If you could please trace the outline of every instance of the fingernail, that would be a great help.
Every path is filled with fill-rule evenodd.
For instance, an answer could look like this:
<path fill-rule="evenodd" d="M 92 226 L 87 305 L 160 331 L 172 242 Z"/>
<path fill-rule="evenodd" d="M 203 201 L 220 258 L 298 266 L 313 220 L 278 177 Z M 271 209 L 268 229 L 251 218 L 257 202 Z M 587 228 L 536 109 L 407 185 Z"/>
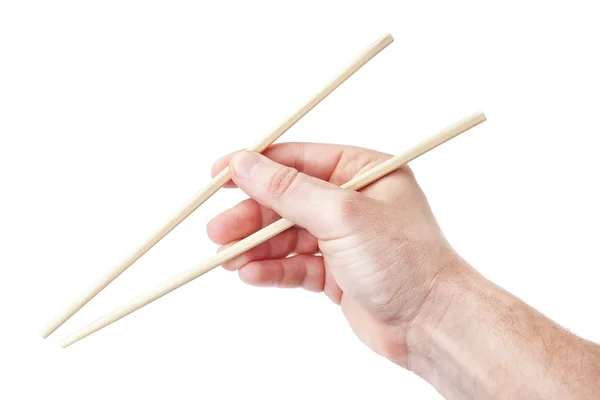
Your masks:
<path fill-rule="evenodd" d="M 233 160 L 233 165 L 234 171 L 236 175 L 242 178 L 250 178 L 252 175 L 254 167 L 259 163 L 260 163 L 261 159 L 257 154 L 246 151 L 244 151 L 235 156 Z"/>

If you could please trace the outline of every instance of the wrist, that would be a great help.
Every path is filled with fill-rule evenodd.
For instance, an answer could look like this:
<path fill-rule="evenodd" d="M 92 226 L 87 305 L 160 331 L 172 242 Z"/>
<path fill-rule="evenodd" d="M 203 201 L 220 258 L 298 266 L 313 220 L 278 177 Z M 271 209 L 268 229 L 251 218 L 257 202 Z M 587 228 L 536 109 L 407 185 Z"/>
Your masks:
<path fill-rule="evenodd" d="M 409 324 L 406 330 L 407 360 L 407 368 L 440 390 L 445 386 L 456 384 L 456 382 L 444 382 L 454 373 L 448 373 L 447 368 L 454 368 L 446 363 L 455 356 L 455 345 L 462 337 L 471 324 L 464 322 L 476 318 L 481 291 L 481 287 L 486 285 L 487 280 L 458 256 L 452 265 L 441 273 L 426 300 Z M 458 362 L 462 360 L 452 360 Z"/>
<path fill-rule="evenodd" d="M 495 285 L 464 263 L 464 268 L 456 268 L 457 272 L 439 279 L 437 285 L 406 329 L 406 367 L 432 385 L 446 398 L 570 398 L 575 394 L 592 393 L 597 387 L 597 367 L 600 354 L 595 347 L 566 331 L 514 296 Z"/>

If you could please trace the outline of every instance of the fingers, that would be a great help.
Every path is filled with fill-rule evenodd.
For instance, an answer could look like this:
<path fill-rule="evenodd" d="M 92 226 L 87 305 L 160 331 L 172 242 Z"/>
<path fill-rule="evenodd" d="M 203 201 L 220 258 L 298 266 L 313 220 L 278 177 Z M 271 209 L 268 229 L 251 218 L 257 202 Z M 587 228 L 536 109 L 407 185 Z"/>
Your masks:
<path fill-rule="evenodd" d="M 281 218 L 275 211 L 262 206 L 253 199 L 247 199 L 218 215 L 207 224 L 207 232 L 209 237 L 214 243 L 222 245 L 238 240 L 242 239 Z"/>
<path fill-rule="evenodd" d="M 255 261 L 241 268 L 238 273 L 243 282 L 256 286 L 288 288 L 301 288 L 315 292 L 320 292 L 324 291 L 327 296 L 338 305 L 342 297 L 342 291 L 326 270 L 323 257 L 312 255 L 297 255 L 292 257 L 280 259 Z"/>
<path fill-rule="evenodd" d="M 269 260 L 263 260 L 251 263 L 242 268 L 238 272 L 240 277 L 245 283 L 257 286 L 268 286 L 286 288 L 294 288 L 301 287 L 307 290 L 318 292 L 323 291 L 325 282 L 325 271 L 322 257 L 311 255 L 299 255 L 288 258 Z"/>
<path fill-rule="evenodd" d="M 278 214 L 304 228 L 320 239 L 326 240 L 347 235 L 356 230 L 357 218 L 361 211 L 368 208 L 368 199 L 355 192 L 342 189 L 335 185 L 299 172 L 295 169 L 281 165 L 260 154 L 244 151 L 237 153 L 230 163 L 233 179 L 242 190 L 263 206 L 272 209 Z"/>
<path fill-rule="evenodd" d="M 239 269 L 251 262 L 259 260 L 283 258 L 293 253 L 300 254 L 313 254 L 318 252 L 318 243 L 316 238 L 303 229 L 294 227 L 255 247 L 222 265 L 226 269 L 232 271 Z"/>
<path fill-rule="evenodd" d="M 358 147 L 315 143 L 282 143 L 271 146 L 263 152 L 265 156 L 280 164 L 293 168 L 308 175 L 327 181 L 339 186 L 349 180 L 360 172 L 389 159 L 391 155 Z M 216 161 L 212 168 L 212 176 L 216 175 L 224 168 L 228 166 L 231 160 L 238 152 L 234 152 L 223 157 Z M 231 182 L 225 187 L 234 187 L 235 183 Z"/>
<path fill-rule="evenodd" d="M 281 217 L 271 210 L 260 205 L 252 199 L 247 199 L 219 215 L 209 222 L 207 229 L 209 237 L 215 243 L 225 245 L 220 250 L 272 223 Z M 255 260 L 281 258 L 293 253 L 298 254 L 313 254 L 319 252 L 317 239 L 303 228 L 293 227 L 230 261 L 224 264 L 223 268 L 234 271 Z"/>
<path fill-rule="evenodd" d="M 281 218 L 277 213 L 260 205 L 252 199 L 247 199 L 220 214 L 208 223 L 207 230 L 209 238 L 216 244 L 225 245 L 220 250 L 250 235 Z M 313 254 L 318 252 L 318 242 L 316 238 L 304 229 L 299 227 L 294 227 L 258 246 L 259 250 L 254 250 L 251 256 L 246 256 L 246 263 L 259 257 L 269 258 L 286 256 L 291 253 L 304 254 Z M 245 258 L 238 258 L 238 262 Z M 282 253 L 279 249 L 285 249 Z"/>

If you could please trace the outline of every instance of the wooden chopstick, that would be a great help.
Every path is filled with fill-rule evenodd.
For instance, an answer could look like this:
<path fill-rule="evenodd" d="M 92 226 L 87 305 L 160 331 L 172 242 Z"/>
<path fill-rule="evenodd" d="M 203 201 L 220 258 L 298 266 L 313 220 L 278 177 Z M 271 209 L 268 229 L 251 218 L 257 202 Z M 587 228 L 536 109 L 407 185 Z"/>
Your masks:
<path fill-rule="evenodd" d="M 285 219 L 281 219 L 227 248 L 197 265 L 175 276 L 169 280 L 116 309 L 78 331 L 65 338 L 61 343 L 61 347 L 66 347 L 120 319 L 189 282 L 220 265 L 236 257 L 291 227 L 295 224 Z M 350 190 L 358 190 L 397 169 L 403 165 L 449 140 L 485 121 L 486 117 L 482 112 L 473 114 L 412 147 L 407 151 L 389 159 L 381 164 L 354 178 L 340 187 Z"/>
<path fill-rule="evenodd" d="M 71 317 L 87 303 L 99 293 L 185 219 L 195 210 L 231 179 L 229 168 L 225 168 L 191 199 L 175 214 L 156 231 L 110 271 L 96 282 L 83 293 L 48 325 L 41 333 L 42 338 L 46 338 Z M 374 42 L 352 61 L 332 80 L 312 97 L 301 107 L 285 119 L 277 126 L 249 149 L 255 152 L 262 152 L 345 81 L 390 44 L 395 40 L 390 34 L 386 34 Z"/>

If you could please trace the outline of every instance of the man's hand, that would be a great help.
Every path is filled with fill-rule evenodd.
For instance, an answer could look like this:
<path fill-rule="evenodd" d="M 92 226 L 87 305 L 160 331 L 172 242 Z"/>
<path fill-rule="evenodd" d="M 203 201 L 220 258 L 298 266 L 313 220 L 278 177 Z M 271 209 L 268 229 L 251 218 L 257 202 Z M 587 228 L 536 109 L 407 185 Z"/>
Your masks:
<path fill-rule="evenodd" d="M 376 352 L 423 377 L 447 398 L 472 399 L 577 399 L 600 398 L 600 346 L 573 335 L 483 277 L 456 254 L 441 232 L 424 195 L 409 168 L 405 167 L 375 182 L 358 193 L 337 187 L 355 176 L 388 159 L 389 155 L 355 147 L 301 143 L 287 143 L 269 147 L 264 156 L 244 151 L 223 157 L 213 167 L 213 176 L 229 164 L 233 179 L 227 186 L 240 188 L 251 197 L 213 219 L 207 227 L 211 240 L 225 246 L 247 236 L 282 217 L 294 222 L 295 226 L 224 265 L 227 270 L 237 270 L 242 280 L 253 285 L 304 288 L 313 291 L 322 291 L 341 308 L 357 336 Z"/>
<path fill-rule="evenodd" d="M 208 226 L 209 237 L 216 243 L 225 245 L 243 238 L 282 217 L 298 225 L 224 265 L 227 270 L 238 270 L 242 280 L 250 284 L 286 287 L 301 287 L 314 291 L 324 291 L 331 300 L 339 304 L 356 334 L 375 351 L 405 367 L 407 351 L 405 338 L 408 327 L 439 279 L 458 273 L 462 265 L 442 234 L 423 194 L 409 168 L 405 167 L 368 186 L 359 193 L 339 188 L 341 184 L 391 157 L 378 152 L 352 147 L 318 144 L 288 143 L 272 146 L 262 155 L 244 151 L 219 159 L 212 170 L 215 175 L 229 163 L 232 169 L 233 182 L 251 197 L 213 219 Z"/>

